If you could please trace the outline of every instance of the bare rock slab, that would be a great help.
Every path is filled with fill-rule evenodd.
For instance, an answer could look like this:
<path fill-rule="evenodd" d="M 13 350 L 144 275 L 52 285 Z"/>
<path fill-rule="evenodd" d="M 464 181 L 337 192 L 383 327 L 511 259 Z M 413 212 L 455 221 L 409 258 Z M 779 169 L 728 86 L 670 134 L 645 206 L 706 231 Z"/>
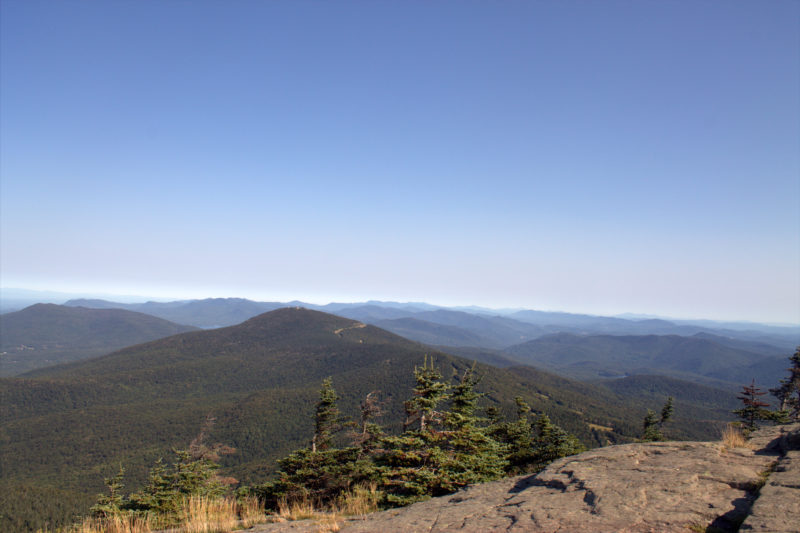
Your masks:
<path fill-rule="evenodd" d="M 706 527 L 712 524 L 722 530 L 735 531 L 746 516 L 763 472 L 770 468 L 775 459 L 773 455 L 760 455 L 749 449 L 722 450 L 719 445 L 708 443 L 653 443 L 624 445 L 595 450 L 557 461 L 536 476 L 523 476 L 473 487 L 459 493 L 413 505 L 390 516 L 377 514 L 362 523 L 349 525 L 344 530 L 350 532 L 384 531 L 429 532 L 461 531 L 556 532 L 578 531 L 615 532 L 686 532 L 689 527 Z"/>
<path fill-rule="evenodd" d="M 780 460 L 776 468 L 760 491 L 759 496 L 753 505 L 751 513 L 743 523 L 740 531 L 781 532 L 795 532 L 800 531 L 800 451 L 788 451 L 784 457 Z"/>

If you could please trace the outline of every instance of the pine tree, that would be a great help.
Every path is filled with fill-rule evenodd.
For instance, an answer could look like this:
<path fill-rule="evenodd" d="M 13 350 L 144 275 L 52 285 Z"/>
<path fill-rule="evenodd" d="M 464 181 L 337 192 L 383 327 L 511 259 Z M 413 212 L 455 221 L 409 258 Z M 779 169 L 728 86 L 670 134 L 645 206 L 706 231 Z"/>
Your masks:
<path fill-rule="evenodd" d="M 426 361 L 423 367 L 415 369 L 416 385 L 413 398 L 406 403 L 408 418 L 405 433 L 396 437 L 385 437 L 382 441 L 383 453 L 377 457 L 389 504 L 403 505 L 429 497 L 453 492 L 470 484 L 496 479 L 504 475 L 507 451 L 505 446 L 494 439 L 482 419 L 476 413 L 478 400 L 484 395 L 476 392 L 475 388 L 479 380 L 473 368 L 467 369 L 457 383 L 451 387 L 440 381 L 441 375 L 434 366 Z M 450 410 L 438 411 L 439 404 L 446 399 L 450 399 Z M 419 427 L 411 427 L 416 420 L 420 422 Z M 452 394 L 446 395 L 447 388 L 452 388 Z"/>
<path fill-rule="evenodd" d="M 660 441 L 664 440 L 663 436 L 658 429 L 658 419 L 655 412 L 650 409 L 648 409 L 643 422 L 643 435 L 642 440 L 647 441 Z"/>
<path fill-rule="evenodd" d="M 108 517 L 120 514 L 124 506 L 124 498 L 122 492 L 124 486 L 123 481 L 125 470 L 121 464 L 118 472 L 114 477 L 103 479 L 109 491 L 108 495 L 104 494 L 98 495 L 97 503 L 91 507 L 91 511 L 95 516 L 104 517 Z"/>
<path fill-rule="evenodd" d="M 732 411 L 743 420 L 742 426 L 746 435 L 758 429 L 758 421 L 775 419 L 775 414 L 766 408 L 769 404 L 760 400 L 759 397 L 767 394 L 756 387 L 753 379 L 750 386 L 744 386 L 741 395 L 736 397 L 742 401 L 745 407 Z"/>
<path fill-rule="evenodd" d="M 404 403 L 407 417 L 404 423 L 405 430 L 415 422 L 419 422 L 419 431 L 426 431 L 428 424 L 441 422 L 440 415 L 435 409 L 447 397 L 448 385 L 441 381 L 442 375 L 435 366 L 432 357 L 429 363 L 426 355 L 422 367 L 415 367 L 414 374 L 416 382 L 412 398 Z"/>
<path fill-rule="evenodd" d="M 789 377 L 780 381 L 780 386 L 769 391 L 780 401 L 780 410 L 785 412 L 785 416 L 790 420 L 800 420 L 800 345 L 793 355 L 789 357 L 792 366 L 787 369 L 789 373 Z"/>
<path fill-rule="evenodd" d="M 337 404 L 339 398 L 333 387 L 331 378 L 330 377 L 323 380 L 316 409 L 315 420 L 315 429 L 311 447 L 312 451 L 323 451 L 331 447 L 333 435 L 342 428 L 342 421 Z"/>
<path fill-rule="evenodd" d="M 649 408 L 643 423 L 643 435 L 642 440 L 647 441 L 661 441 L 665 440 L 662 430 L 665 423 L 671 418 L 674 411 L 673 403 L 673 399 L 670 395 L 662 408 L 659 419 L 654 412 Z"/>
<path fill-rule="evenodd" d="M 447 459 L 447 438 L 441 426 L 442 416 L 437 409 L 440 403 L 446 399 L 449 386 L 441 381 L 442 375 L 434 365 L 433 360 L 429 362 L 426 356 L 422 367 L 415 367 L 414 374 L 416 382 L 412 398 L 405 402 L 406 416 L 403 435 L 395 436 L 387 436 L 381 439 L 380 445 L 382 452 L 375 456 L 386 494 L 387 502 L 394 505 L 406 505 L 434 495 L 439 495 L 453 492 L 448 480 L 439 475 L 439 468 Z"/>
<path fill-rule="evenodd" d="M 535 426 L 537 435 L 533 440 L 533 447 L 532 460 L 529 467 L 532 471 L 539 471 L 558 458 L 574 455 L 585 451 L 585 447 L 572 435 L 565 431 L 560 427 L 552 423 L 547 415 L 543 414 L 538 417 Z"/>
<path fill-rule="evenodd" d="M 377 391 L 372 391 L 366 395 L 365 399 L 360 403 L 360 422 L 357 427 L 352 433 L 353 444 L 361 449 L 363 453 L 369 454 L 373 452 L 375 447 L 384 433 L 383 428 L 373 421 L 383 415 L 383 403 L 378 400 Z"/>
<path fill-rule="evenodd" d="M 498 441 L 506 445 L 507 452 L 506 459 L 508 463 L 506 470 L 508 474 L 514 475 L 527 472 L 534 461 L 533 452 L 533 426 L 527 417 L 531 410 L 528 404 L 519 395 L 515 400 L 517 407 L 517 419 L 513 422 L 507 422 L 500 420 L 499 416 L 492 417 L 489 433 Z"/>
<path fill-rule="evenodd" d="M 530 407 L 521 397 L 517 397 L 517 419 L 513 422 L 496 422 L 492 425 L 491 434 L 498 440 L 507 446 L 507 473 L 512 475 L 536 472 L 542 469 L 555 459 L 583 452 L 585 448 L 575 437 L 551 422 L 548 416 L 544 414 L 538 416 L 535 423 L 529 422 Z"/>
<path fill-rule="evenodd" d="M 462 377 L 454 387 L 451 396 L 451 407 L 444 417 L 444 425 L 448 432 L 448 449 L 451 455 L 447 464 L 442 468 L 443 475 L 447 476 L 454 487 L 460 488 L 469 484 L 493 480 L 502 477 L 508 462 L 505 458 L 508 453 L 507 447 L 493 439 L 483 424 L 486 420 L 476 416 L 478 398 L 486 395 L 477 393 L 474 389 L 481 379 L 475 374 L 474 366 L 465 371 Z"/>
<path fill-rule="evenodd" d="M 160 457 L 149 472 L 146 485 L 138 492 L 130 495 L 131 507 L 136 511 L 151 511 L 161 514 L 174 515 L 178 513 L 180 506 L 180 499 L 179 494 L 174 484 L 174 476 L 168 470 Z"/>

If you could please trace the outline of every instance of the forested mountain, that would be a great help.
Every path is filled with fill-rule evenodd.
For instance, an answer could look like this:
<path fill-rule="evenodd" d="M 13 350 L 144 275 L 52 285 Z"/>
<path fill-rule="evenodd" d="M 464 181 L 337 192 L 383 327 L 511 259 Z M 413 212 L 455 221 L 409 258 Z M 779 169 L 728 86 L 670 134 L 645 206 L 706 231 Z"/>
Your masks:
<path fill-rule="evenodd" d="M 191 326 L 184 326 L 145 314 L 118 309 L 95 309 L 61 306 L 53 304 L 37 304 L 19 311 L 0 315 L 0 376 L 14 376 L 34 369 L 56 364 L 99 356 L 129 346 L 197 329 Z"/>
<path fill-rule="evenodd" d="M 660 336 L 656 335 L 636 336 L 582 335 L 560 333 L 541 337 L 503 350 L 511 357 L 521 362 L 577 379 L 587 380 L 625 376 L 635 374 L 661 374 L 698 382 L 737 388 L 742 384 L 754 379 L 759 383 L 772 386 L 781 378 L 786 366 L 786 356 L 764 355 L 763 350 L 756 352 L 733 347 L 738 344 L 730 341 L 723 344 L 702 336 L 685 337 L 674 335 Z"/>
<path fill-rule="evenodd" d="M 320 382 L 331 375 L 345 413 L 355 416 L 360 399 L 376 389 L 385 403 L 390 430 L 397 430 L 413 381 L 413 369 L 429 354 L 446 377 L 459 374 L 472 364 L 469 360 L 439 352 L 364 323 L 306 309 L 284 308 L 255 317 L 237 326 L 186 333 L 132 347 L 91 360 L 42 369 L 21 378 L 0 379 L 2 428 L 0 434 L 2 493 L 18 498 L 16 505 L 33 506 L 41 495 L 65 491 L 76 498 L 67 509 L 84 511 L 102 487 L 102 478 L 116 472 L 121 462 L 126 465 L 130 486 L 142 481 L 147 467 L 174 447 L 185 446 L 197 432 L 204 418 L 211 413 L 218 419 L 209 439 L 236 447 L 239 453 L 224 459 L 225 472 L 245 481 L 262 481 L 274 467 L 274 459 L 308 442 L 312 433 L 311 416 Z M 522 395 L 536 412 L 543 412 L 589 445 L 624 442 L 639 435 L 643 411 L 664 401 L 653 396 L 654 405 L 634 405 L 616 391 L 576 382 L 527 367 L 501 369 L 479 364 L 478 371 L 484 378 L 478 388 L 488 393 L 483 405 L 495 405 L 508 414 L 515 412 L 513 397 Z M 714 437 L 723 417 L 706 410 L 701 424 L 676 417 L 674 435 L 698 439 Z"/>

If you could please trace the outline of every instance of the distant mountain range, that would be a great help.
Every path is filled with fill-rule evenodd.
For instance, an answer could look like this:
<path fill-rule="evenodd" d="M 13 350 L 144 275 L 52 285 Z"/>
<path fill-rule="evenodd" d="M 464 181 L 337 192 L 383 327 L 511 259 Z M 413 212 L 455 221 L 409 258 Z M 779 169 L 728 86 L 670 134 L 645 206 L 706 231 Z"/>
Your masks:
<path fill-rule="evenodd" d="M 79 307 L 69 307 L 52 304 L 36 304 L 23 310 L 0 315 L 0 376 L 14 376 L 34 369 L 56 364 L 103 355 L 124 347 L 198 329 L 192 326 L 180 325 L 146 314 L 119 309 L 91 309 Z"/>
<path fill-rule="evenodd" d="M 215 298 L 211 299 L 129 304 L 99 300 L 69 300 L 64 305 L 97 308 L 117 308 L 147 313 L 173 322 L 207 328 L 233 325 L 261 313 L 283 307 L 302 307 L 332 313 L 376 325 L 380 322 L 405 318 L 459 328 L 469 333 L 464 339 L 473 339 L 467 346 L 490 348 L 503 348 L 551 333 L 565 332 L 578 334 L 643 335 L 676 335 L 687 336 L 704 333 L 726 338 L 773 346 L 763 348 L 776 354 L 792 350 L 800 343 L 800 326 L 776 326 L 748 323 L 719 323 L 711 321 L 672 321 L 660 319 L 644 319 L 638 320 L 567 313 L 524 310 L 508 310 L 504 313 L 483 308 L 446 308 L 418 302 L 408 303 L 369 301 L 362 303 L 332 303 L 325 305 L 315 305 L 297 301 L 287 302 L 258 302 L 236 298 Z M 388 329 L 401 328 L 405 335 L 412 339 L 447 346 L 462 333 L 452 329 L 444 329 L 442 339 L 434 338 L 429 324 L 384 322 L 380 325 Z"/>
<path fill-rule="evenodd" d="M 727 388 L 735 387 L 752 379 L 765 384 L 776 383 L 783 373 L 787 354 L 800 343 L 800 328 L 766 326 L 748 330 L 715 329 L 654 319 L 637 320 L 524 310 L 502 316 L 440 308 L 426 304 L 369 301 L 364 303 L 337 303 L 310 307 L 377 326 L 409 339 L 499 366 L 525 364 L 547 369 L 573 379 L 592 380 L 639 374 L 659 374 Z M 260 302 L 232 297 L 168 302 L 122 303 L 103 300 L 71 300 L 64 306 L 36 305 L 19 312 L 0 315 L 4 330 L 0 375 L 15 375 L 31 369 L 66 361 L 94 357 L 130 345 L 191 329 L 177 323 L 206 328 L 238 324 L 265 311 L 310 305 L 299 302 Z M 111 315 L 128 321 L 129 329 L 109 327 Z M 71 308 L 75 316 L 68 317 Z"/>

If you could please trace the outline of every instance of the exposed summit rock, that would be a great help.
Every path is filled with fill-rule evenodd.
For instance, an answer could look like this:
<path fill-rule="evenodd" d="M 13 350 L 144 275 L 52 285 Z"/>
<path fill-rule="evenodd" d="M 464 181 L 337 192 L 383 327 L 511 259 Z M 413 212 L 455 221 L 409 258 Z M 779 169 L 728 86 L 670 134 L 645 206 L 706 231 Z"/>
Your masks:
<path fill-rule="evenodd" d="M 677 442 L 630 444 L 598 449 L 558 460 L 536 475 L 521 476 L 475 486 L 449 496 L 433 499 L 404 508 L 372 514 L 361 520 L 349 520 L 342 524 L 342 532 L 492 532 L 655 532 L 720 531 L 782 531 L 797 531 L 800 523 L 800 424 L 763 429 L 750 441 L 752 448 L 725 449 L 720 443 L 698 442 Z M 314 531 L 311 523 L 284 523 L 256 527 L 253 531 Z"/>

